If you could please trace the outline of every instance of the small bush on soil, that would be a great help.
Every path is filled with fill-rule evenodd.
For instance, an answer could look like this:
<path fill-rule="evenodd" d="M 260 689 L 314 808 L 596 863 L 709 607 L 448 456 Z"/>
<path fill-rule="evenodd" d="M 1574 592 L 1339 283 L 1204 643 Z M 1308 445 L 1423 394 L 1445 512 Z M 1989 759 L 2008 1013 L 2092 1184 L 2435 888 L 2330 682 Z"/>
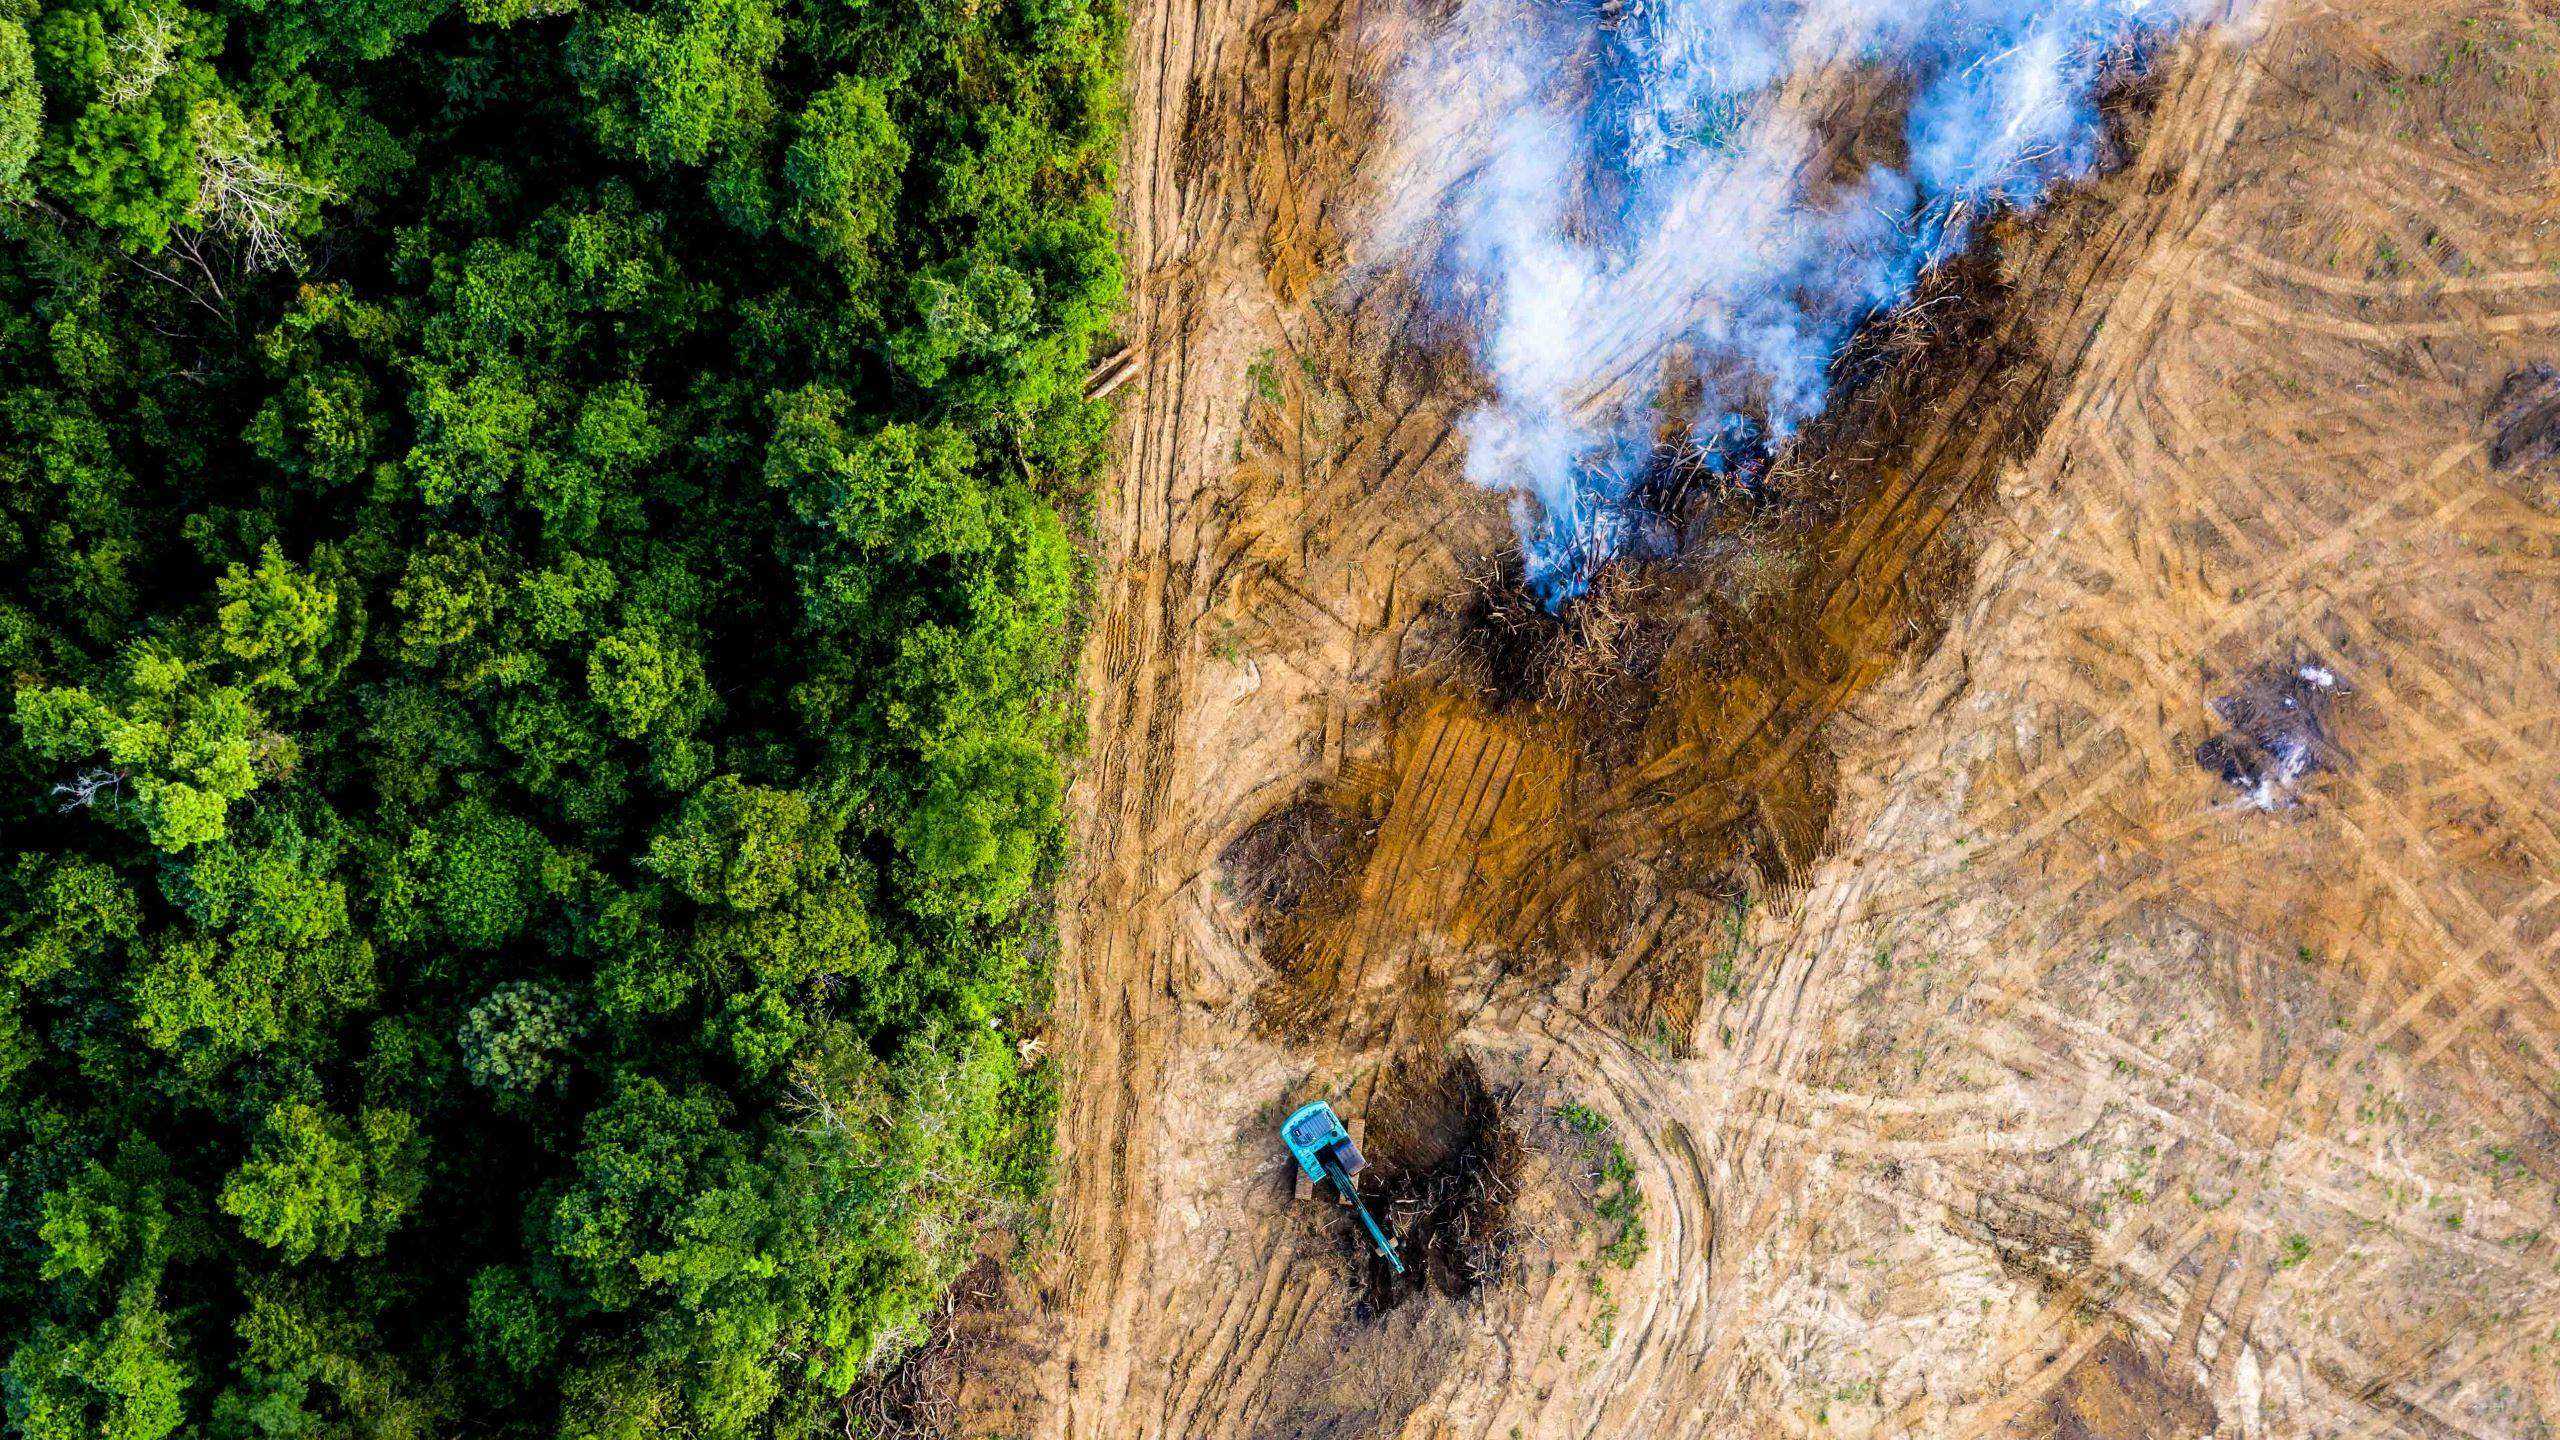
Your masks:
<path fill-rule="evenodd" d="M 1629 1269 L 1648 1251 L 1650 1239 L 1643 1217 L 1645 1201 L 1633 1163 L 1606 1115 L 1579 1101 L 1569 1101 L 1557 1106 L 1552 1115 L 1565 1131 L 1574 1155 L 1577 1190 L 1591 1205 L 1604 1235 L 1599 1258 L 1616 1268 Z"/>

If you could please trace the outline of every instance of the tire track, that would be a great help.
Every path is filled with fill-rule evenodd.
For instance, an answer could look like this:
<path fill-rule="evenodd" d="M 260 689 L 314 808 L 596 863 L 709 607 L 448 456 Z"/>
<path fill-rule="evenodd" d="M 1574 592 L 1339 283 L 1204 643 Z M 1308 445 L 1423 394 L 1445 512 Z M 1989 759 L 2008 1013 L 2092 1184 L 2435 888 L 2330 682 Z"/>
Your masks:
<path fill-rule="evenodd" d="M 1576 854 L 1549 844 L 1546 738 L 1447 716 L 1401 759 L 1370 701 L 1413 676 L 1413 635 L 1501 531 L 1495 506 L 1447 487 L 1467 381 L 1394 288 L 1333 295 L 1376 58 L 1352 39 L 1373 11 L 1151 0 L 1135 11 L 1127 220 L 1144 367 L 1120 473 L 1098 516 L 1101 585 L 1055 1041 L 1068 1058 L 1057 1260 L 1043 1276 L 1042 1436 L 2014 1434 L 2081 1403 L 2101 1368 L 2149 1365 L 2211 1400 L 2229 1434 L 2534 1434 L 2554 1423 L 2521 1353 L 2487 1338 L 2550 1308 L 2550 1242 L 2520 1243 L 2549 1207 L 2444 1137 L 2521 1132 L 2448 1076 L 2494 1073 L 2500 1045 L 2550 1058 L 2555 676 L 2509 664 L 2553 528 L 2487 490 L 2475 429 L 2481 370 L 2560 340 L 2552 272 L 2515 167 L 2416 142 L 2367 82 L 2415 71 L 2457 18 L 2413 0 L 2279 8 L 2257 49 L 2183 54 L 2141 151 L 2080 228 L 2039 231 L 2014 263 L 2039 301 L 2018 333 L 2062 384 L 2035 452 L 2007 464 L 1957 399 L 1900 439 L 1999 496 L 1970 592 L 1913 664 L 1801 663 L 1598 801 L 1600 843 Z M 1607 1113 L 1637 1172 L 1654 1244 L 1601 1298 L 1559 1243 L 1479 1311 L 1425 1311 L 1399 1334 L 1433 1362 L 1417 1368 L 1352 1324 L 1308 1213 L 1235 1177 L 1260 1173 L 1258 1102 L 1311 1069 L 1331 1083 L 1399 1048 L 1444 1044 Z M 1840 754 L 1834 849 L 1760 907 L 1686 1035 L 1642 1041 L 1600 1019 L 1638 961 L 1503 973 L 1480 952 L 1544 933 L 1599 879 L 1743 811 L 1754 776 Z M 1321 784 L 1378 797 L 1384 828 L 1349 922 L 1318 955 L 1361 1011 L 1324 1045 L 1292 1053 L 1249 1023 L 1260 976 L 1214 858 L 1259 817 Z M 2304 817 L 2217 811 L 2188 754 L 2209 678 L 2277 644 L 2363 660 L 2352 723 L 2369 764 L 2332 778 Z M 1940 543 L 1948 513 L 1914 486 L 1840 530 L 1820 612 L 1911 583 L 1910 554 Z M 1661 906 L 1626 929 L 1628 947 L 1705 967 L 1722 943 L 1711 917 Z M 2492 141 L 2526 133 L 2475 78 L 2427 103 L 2479 107 Z M 2352 1311 L 2351 1298 L 2451 1304 L 2436 1330 Z M 1370 1372 L 1392 1402 L 1351 1410 L 1329 1376 Z M 1425 983 L 1447 991 L 1445 1032 L 1405 1002 Z M 2000 1226 L 2067 1239 L 2050 1265 Z M 1682 785 L 1732 768 L 1734 791 Z"/>

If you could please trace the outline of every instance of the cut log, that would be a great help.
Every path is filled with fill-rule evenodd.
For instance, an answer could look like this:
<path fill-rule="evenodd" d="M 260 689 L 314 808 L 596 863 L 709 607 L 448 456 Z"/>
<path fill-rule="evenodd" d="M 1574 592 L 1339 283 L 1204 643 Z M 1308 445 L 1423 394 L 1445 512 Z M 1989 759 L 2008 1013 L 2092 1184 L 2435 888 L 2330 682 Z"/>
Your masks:
<path fill-rule="evenodd" d="M 1138 372 L 1138 361 L 1142 352 L 1136 344 L 1124 347 L 1105 359 L 1088 374 L 1083 391 L 1086 400 L 1097 400 L 1107 396 L 1135 377 Z"/>

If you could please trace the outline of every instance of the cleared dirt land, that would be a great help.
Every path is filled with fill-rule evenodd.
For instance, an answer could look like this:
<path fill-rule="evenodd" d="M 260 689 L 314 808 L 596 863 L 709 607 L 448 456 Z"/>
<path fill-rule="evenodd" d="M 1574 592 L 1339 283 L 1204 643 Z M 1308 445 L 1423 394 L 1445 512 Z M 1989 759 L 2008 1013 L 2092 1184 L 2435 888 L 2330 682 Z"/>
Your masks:
<path fill-rule="evenodd" d="M 1566 632 L 1506 600 L 1502 502 L 1459 482 L 1453 422 L 1474 394 L 1464 332 L 1361 254 L 1362 217 L 1403 170 L 1378 115 L 1380 80 L 1422 20 L 1340 0 L 1137 0 L 1124 218 L 1136 297 L 1125 456 L 1100 514 L 1101 589 L 1052 1049 L 1066 1067 L 1055 1253 L 973 1328 L 962 1427 L 1048 1437 L 1914 1435 L 2551 1437 L 2560 1418 L 2560 486 L 2541 436 L 2560 406 L 2526 367 L 2560 360 L 2560 24 L 2519 0 L 2268 1 L 2245 43 L 2189 42 L 2109 100 L 2121 163 L 2025 223 L 2001 222 L 1903 318 L 1864 336 L 1834 415 L 1779 460 L 1769 503 L 1675 496 L 1683 558 L 1624 576 Z M 1344 1213 L 1294 1193 L 1274 1121 L 1319 1094 L 1364 1124 L 1373 1189 L 1420 1263 L 1406 1282 L 1365 1263 Z M 1853 82 L 1817 104 L 1844 155 L 1869 142 Z"/>

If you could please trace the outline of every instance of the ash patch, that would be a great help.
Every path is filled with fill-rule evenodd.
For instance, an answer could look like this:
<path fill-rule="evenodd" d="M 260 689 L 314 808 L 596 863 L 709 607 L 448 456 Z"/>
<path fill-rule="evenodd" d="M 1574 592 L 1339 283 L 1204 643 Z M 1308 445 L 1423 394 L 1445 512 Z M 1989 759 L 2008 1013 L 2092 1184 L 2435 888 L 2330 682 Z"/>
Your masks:
<path fill-rule="evenodd" d="M 2049 1296 L 2085 1284 L 2096 1248 L 2094 1235 L 2086 1222 L 2065 1203 L 2041 1196 L 1986 1193 L 1978 1198 L 1970 1219 L 2006 1273 L 2035 1284 Z"/>
<path fill-rule="evenodd" d="M 2492 433 L 2489 455 L 2493 472 L 2530 504 L 2546 511 L 2560 510 L 2560 369 L 2538 364 L 2519 369 L 2503 385 L 2489 407 L 2487 420 Z"/>
<path fill-rule="evenodd" d="M 2273 811 L 2296 806 L 2299 788 L 2311 775 L 2333 767 L 2338 754 L 2331 735 L 2331 717 L 2344 688 L 2333 671 L 2312 662 L 2263 666 L 2248 673 L 2233 692 L 2213 701 L 2211 707 L 2226 728 L 2197 746 L 2195 761 L 2260 810 Z"/>

